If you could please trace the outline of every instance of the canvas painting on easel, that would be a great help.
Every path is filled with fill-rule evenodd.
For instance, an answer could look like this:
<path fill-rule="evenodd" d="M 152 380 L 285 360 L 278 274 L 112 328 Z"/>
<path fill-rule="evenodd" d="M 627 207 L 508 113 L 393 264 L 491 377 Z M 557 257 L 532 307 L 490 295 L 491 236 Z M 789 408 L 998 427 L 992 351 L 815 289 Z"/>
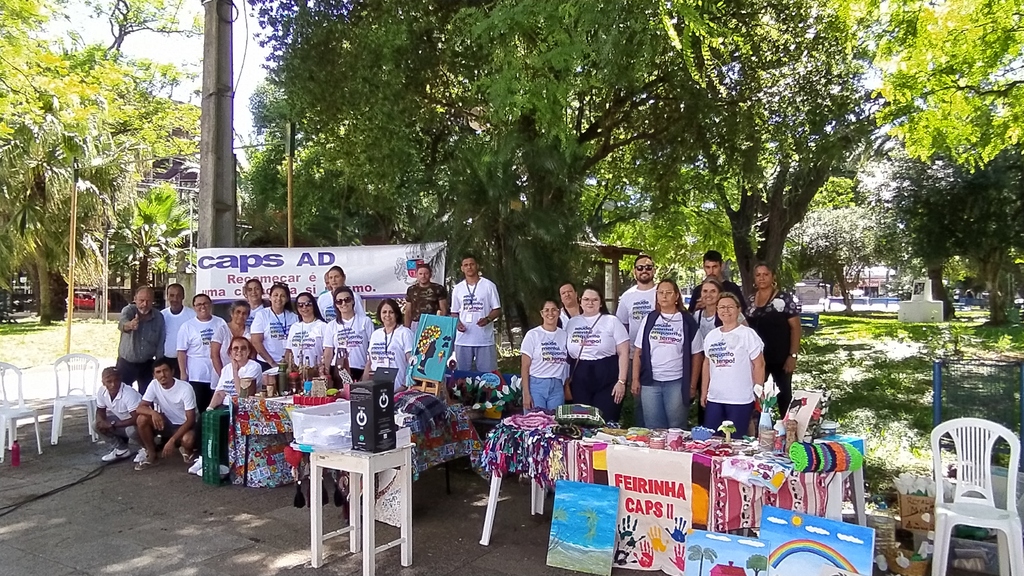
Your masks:
<path fill-rule="evenodd" d="M 443 382 L 448 362 L 454 355 L 454 348 L 457 319 L 453 317 L 423 314 L 420 318 L 412 356 L 412 363 L 409 373 L 412 380 L 416 381 Z"/>

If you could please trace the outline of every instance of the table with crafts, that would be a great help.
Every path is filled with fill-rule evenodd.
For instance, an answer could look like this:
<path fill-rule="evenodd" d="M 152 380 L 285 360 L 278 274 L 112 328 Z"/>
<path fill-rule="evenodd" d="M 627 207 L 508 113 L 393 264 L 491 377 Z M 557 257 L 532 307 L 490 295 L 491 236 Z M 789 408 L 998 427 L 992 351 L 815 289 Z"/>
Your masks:
<path fill-rule="evenodd" d="M 294 482 L 291 466 L 284 461 L 285 448 L 294 440 L 290 413 L 295 409 L 290 397 L 268 398 L 238 398 L 233 406 L 234 416 L 230 431 L 229 456 L 232 482 L 238 485 L 269 488 L 285 485 Z M 440 406 L 419 394 L 408 394 L 401 405 L 409 410 L 404 425 L 409 428 L 413 445 L 413 478 L 429 469 L 463 457 L 469 457 L 474 469 L 482 473 L 480 458 L 482 443 L 463 406 Z"/>
<path fill-rule="evenodd" d="M 615 566 L 636 569 L 661 569 L 670 575 L 683 573 L 673 567 L 673 543 L 683 548 L 687 532 L 694 529 L 723 533 L 762 526 L 764 507 L 768 506 L 816 517 L 841 518 L 846 478 L 851 478 L 858 524 L 865 525 L 862 463 L 864 446 L 862 438 L 831 437 L 833 447 L 844 441 L 838 465 L 824 466 L 832 471 L 798 473 L 791 459 L 760 451 L 756 441 L 693 440 L 687 432 L 683 443 L 666 449 L 643 448 L 635 435 L 649 432 L 602 429 L 596 434 L 576 426 L 558 425 L 551 416 L 536 413 L 508 418 L 487 437 L 482 462 L 491 475 L 491 488 L 481 544 L 489 545 L 502 477 L 510 473 L 531 477 L 531 514 L 543 514 L 545 494 L 556 487 L 568 489 L 573 482 L 613 486 L 621 491 L 617 522 L 619 538 L 614 558 Z M 840 461 L 853 453 L 858 463 L 855 471 Z M 813 453 L 817 444 L 801 444 Z"/>

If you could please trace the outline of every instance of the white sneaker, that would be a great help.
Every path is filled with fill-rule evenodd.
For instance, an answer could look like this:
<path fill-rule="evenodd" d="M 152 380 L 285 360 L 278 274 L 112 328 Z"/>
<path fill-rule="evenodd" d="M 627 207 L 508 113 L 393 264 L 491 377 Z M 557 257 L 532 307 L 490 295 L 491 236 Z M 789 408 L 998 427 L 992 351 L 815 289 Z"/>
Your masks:
<path fill-rule="evenodd" d="M 101 461 L 106 462 L 113 462 L 127 457 L 130 455 L 130 451 L 126 448 L 119 448 L 115 447 L 107 454 L 101 457 Z"/>

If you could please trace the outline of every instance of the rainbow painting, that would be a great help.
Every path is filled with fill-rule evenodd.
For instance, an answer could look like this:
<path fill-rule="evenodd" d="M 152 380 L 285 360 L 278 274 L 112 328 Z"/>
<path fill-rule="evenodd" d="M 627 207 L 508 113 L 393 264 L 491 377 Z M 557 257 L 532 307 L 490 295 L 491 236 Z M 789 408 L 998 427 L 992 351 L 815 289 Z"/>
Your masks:
<path fill-rule="evenodd" d="M 819 574 L 823 567 L 835 568 L 856 574 L 872 575 L 874 540 L 874 530 L 853 524 L 798 513 L 769 506 L 764 506 L 762 512 L 760 539 L 771 541 L 772 549 L 769 555 L 770 574 Z"/>

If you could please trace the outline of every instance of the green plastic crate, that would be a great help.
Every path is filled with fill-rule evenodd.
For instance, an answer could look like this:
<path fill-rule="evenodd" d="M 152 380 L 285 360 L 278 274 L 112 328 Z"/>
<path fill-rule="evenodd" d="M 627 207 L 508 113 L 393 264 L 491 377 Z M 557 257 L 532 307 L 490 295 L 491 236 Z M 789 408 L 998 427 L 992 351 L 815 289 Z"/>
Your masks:
<path fill-rule="evenodd" d="M 202 471 L 203 483 L 211 485 L 220 485 L 225 481 L 220 474 L 220 465 L 228 465 L 228 437 L 230 414 L 226 408 L 219 408 L 208 410 L 202 414 L 202 432 L 201 436 Z"/>

